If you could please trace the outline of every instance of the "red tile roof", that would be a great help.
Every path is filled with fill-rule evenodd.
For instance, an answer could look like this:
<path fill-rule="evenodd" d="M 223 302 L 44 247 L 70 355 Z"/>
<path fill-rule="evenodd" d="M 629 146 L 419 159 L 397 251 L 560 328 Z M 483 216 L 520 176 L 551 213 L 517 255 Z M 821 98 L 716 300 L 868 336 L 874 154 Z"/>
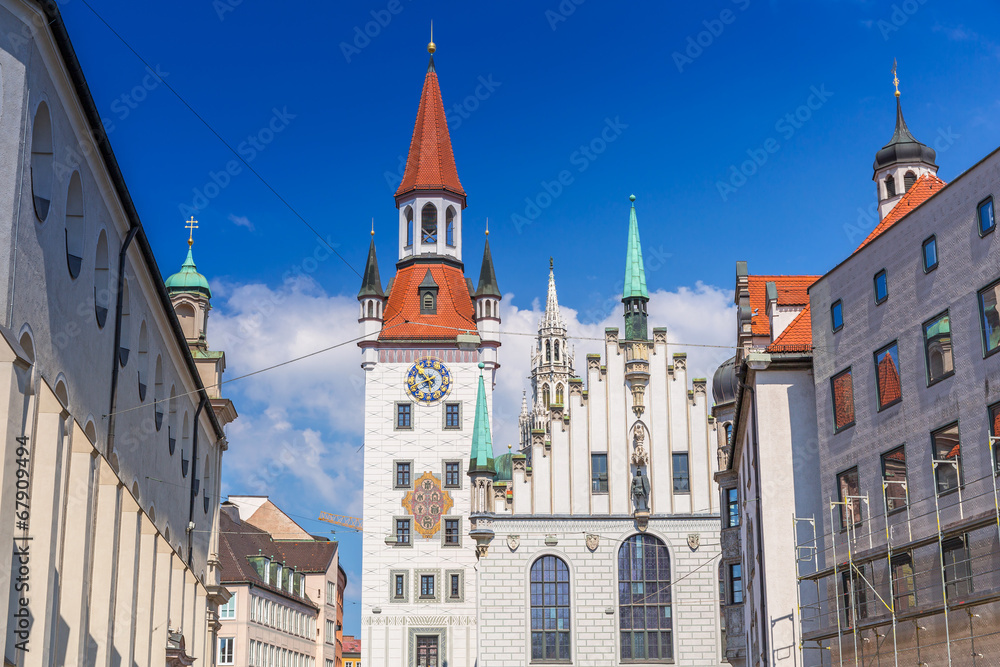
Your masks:
<path fill-rule="evenodd" d="M 919 206 L 944 187 L 946 183 L 933 174 L 925 174 L 918 179 L 896 204 L 886 217 L 881 221 L 855 251 L 856 252 L 876 238 L 906 215 Z"/>
<path fill-rule="evenodd" d="M 342 637 L 343 655 L 348 658 L 347 654 L 356 654 L 360 657 L 361 647 L 361 639 L 353 636 L 346 635 Z"/>
<path fill-rule="evenodd" d="M 382 329 L 378 340 L 454 341 L 456 336 L 468 332 L 476 333 L 475 312 L 467 281 L 460 268 L 449 264 L 414 263 L 399 269 L 391 285 Z M 421 314 L 418 289 L 429 269 L 438 289 L 435 314 Z"/>
<path fill-rule="evenodd" d="M 775 282 L 777 288 L 779 305 L 808 305 L 809 301 L 807 288 L 819 278 L 819 276 L 759 275 L 748 275 L 749 286 L 750 307 L 753 314 L 751 322 L 751 331 L 754 336 L 767 336 L 771 334 L 769 320 L 766 313 L 766 282 Z"/>
<path fill-rule="evenodd" d="M 768 352 L 784 353 L 797 352 L 812 352 L 812 339 L 810 307 L 808 302 L 805 307 L 774 341 L 767 349 Z"/>
<path fill-rule="evenodd" d="M 884 407 L 892 403 L 901 398 L 901 385 L 898 370 L 892 357 L 887 353 L 878 365 L 878 387 L 879 391 L 880 407 Z"/>
<path fill-rule="evenodd" d="M 404 175 L 396 194 L 397 198 L 409 192 L 417 190 L 448 190 L 464 198 L 466 194 L 459 180 L 437 77 L 432 61 L 425 78 Z"/>

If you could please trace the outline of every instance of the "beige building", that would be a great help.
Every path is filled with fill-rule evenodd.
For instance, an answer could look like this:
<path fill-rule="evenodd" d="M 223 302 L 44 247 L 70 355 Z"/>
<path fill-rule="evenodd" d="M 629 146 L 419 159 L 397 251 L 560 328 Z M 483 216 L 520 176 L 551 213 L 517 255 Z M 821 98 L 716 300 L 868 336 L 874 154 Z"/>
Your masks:
<path fill-rule="evenodd" d="M 213 662 L 215 607 L 228 597 L 218 580 L 217 541 L 219 471 L 226 444 L 223 426 L 236 416 L 231 404 L 217 393 L 225 358 L 208 348 L 206 330 L 211 290 L 189 254 L 183 270 L 164 283 L 55 3 L 1 0 L 0 19 L 0 244 L 6 255 L 0 266 L 0 414 L 5 448 L 0 479 L 0 541 L 18 547 L 0 552 L 0 570 L 15 573 L 0 601 L 0 614 L 8 623 L 0 644 L 6 665 L 205 665 Z"/>
<path fill-rule="evenodd" d="M 343 667 L 362 667 L 361 652 L 361 643 L 360 639 L 353 636 L 343 636 Z"/>
<path fill-rule="evenodd" d="M 337 542 L 310 535 L 264 496 L 230 496 L 222 506 L 220 557 L 223 583 L 233 596 L 221 609 L 216 664 L 246 667 L 341 667 L 341 634 L 343 615 L 343 597 L 347 582 L 346 575 L 340 566 Z"/>

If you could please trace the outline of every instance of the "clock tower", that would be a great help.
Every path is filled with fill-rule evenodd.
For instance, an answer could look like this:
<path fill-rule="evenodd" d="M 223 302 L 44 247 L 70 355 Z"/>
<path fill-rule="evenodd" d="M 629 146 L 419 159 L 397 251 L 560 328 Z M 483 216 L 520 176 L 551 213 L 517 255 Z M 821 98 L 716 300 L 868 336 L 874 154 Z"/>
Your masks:
<path fill-rule="evenodd" d="M 386 289 L 381 284 L 373 235 L 359 295 L 362 363 L 365 372 L 362 615 L 362 649 L 371 667 L 474 667 L 477 659 L 476 544 L 469 536 L 472 489 L 467 475 L 479 397 L 486 405 L 477 412 L 491 413 L 499 340 L 499 292 L 487 236 L 478 284 L 466 277 L 463 261 L 463 219 L 467 195 L 458 177 L 433 56 L 435 44 L 428 45 L 430 56 L 403 178 L 394 198 L 398 214 L 398 262 Z"/>

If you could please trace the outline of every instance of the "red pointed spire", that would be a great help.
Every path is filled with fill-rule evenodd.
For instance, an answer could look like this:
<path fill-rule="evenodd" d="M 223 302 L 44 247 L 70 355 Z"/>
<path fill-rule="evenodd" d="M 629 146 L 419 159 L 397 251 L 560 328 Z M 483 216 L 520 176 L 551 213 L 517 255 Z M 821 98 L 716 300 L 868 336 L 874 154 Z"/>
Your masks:
<path fill-rule="evenodd" d="M 394 196 L 398 198 L 413 191 L 428 190 L 447 190 L 465 199 L 466 194 L 459 180 L 437 77 L 432 54 L 424 83 L 403 179 Z"/>

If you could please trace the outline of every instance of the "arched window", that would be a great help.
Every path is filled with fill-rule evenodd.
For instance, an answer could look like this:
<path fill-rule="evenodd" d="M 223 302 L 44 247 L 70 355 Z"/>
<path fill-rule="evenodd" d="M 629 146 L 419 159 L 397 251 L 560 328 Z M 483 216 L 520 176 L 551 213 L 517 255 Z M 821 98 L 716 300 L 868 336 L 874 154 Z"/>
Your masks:
<path fill-rule="evenodd" d="M 432 293 L 428 292 L 423 295 L 422 311 L 432 313 L 435 311 L 434 302 L 434 297 Z"/>
<path fill-rule="evenodd" d="M 145 400 L 148 383 L 148 333 L 145 321 L 143 321 L 140 327 L 137 364 L 138 386 L 139 396 L 140 402 Z"/>
<path fill-rule="evenodd" d="M 550 391 L 549 387 L 546 383 L 543 387 L 543 404 L 546 410 L 550 405 Z"/>
<path fill-rule="evenodd" d="M 405 215 L 407 227 L 406 246 L 408 247 L 413 245 L 413 211 L 412 207 L 408 206 L 405 209 Z"/>
<path fill-rule="evenodd" d="M 183 417 L 181 437 L 181 463 L 182 477 L 186 478 L 188 465 L 188 461 L 184 459 L 185 451 L 190 452 L 191 430 L 188 414 L 185 412 Z"/>
<path fill-rule="evenodd" d="M 666 660 L 673 659 L 670 558 L 665 543 L 648 534 L 636 534 L 625 540 L 618 552 L 619 615 L 622 660 Z"/>
<path fill-rule="evenodd" d="M 175 452 L 178 425 L 177 422 L 177 403 L 175 387 L 171 386 L 169 395 L 167 419 L 168 427 L 168 446 L 169 454 L 171 455 Z"/>
<path fill-rule="evenodd" d="M 70 179 L 67 195 L 65 229 L 66 253 L 68 270 L 71 278 L 75 279 L 79 274 L 82 266 L 85 234 L 83 193 L 81 178 L 78 171 L 74 171 Z"/>
<path fill-rule="evenodd" d="M 374 317 L 374 302 L 372 301 L 368 301 L 367 306 L 367 317 L 372 318 Z"/>
<path fill-rule="evenodd" d="M 42 102 L 37 109 L 32 128 L 31 155 L 31 187 L 35 212 L 40 222 L 44 222 L 47 217 L 52 197 L 52 192 L 54 173 L 53 141 L 50 114 L 46 103 Z"/>
<path fill-rule="evenodd" d="M 894 197 L 896 193 L 895 188 L 895 182 L 893 176 L 890 175 L 885 178 L 886 198 Z"/>
<path fill-rule="evenodd" d="M 904 177 L 904 191 L 908 192 L 915 183 L 917 179 L 916 174 L 912 171 L 907 171 Z"/>
<path fill-rule="evenodd" d="M 453 206 L 449 206 L 446 211 L 446 241 L 447 245 L 453 247 L 456 245 L 455 238 L 455 225 L 456 211 Z"/>
<path fill-rule="evenodd" d="M 557 384 L 556 389 L 556 404 L 562 405 L 564 401 L 564 393 L 562 384 Z"/>
<path fill-rule="evenodd" d="M 570 661 L 570 592 L 569 569 L 563 560 L 555 556 L 541 556 L 532 565 L 530 571 L 531 633 L 531 660 L 551 660 Z"/>
<path fill-rule="evenodd" d="M 162 361 L 160 356 L 158 355 L 155 362 L 154 379 L 154 409 L 155 427 L 158 432 L 161 429 L 164 415 L 164 395 L 163 376 Z"/>
<path fill-rule="evenodd" d="M 109 254 L 107 235 L 106 230 L 101 230 L 97 243 L 95 264 L 94 283 L 95 315 L 99 328 L 103 328 L 107 319 L 110 305 L 110 277 Z"/>
<path fill-rule="evenodd" d="M 491 317 L 491 303 L 488 299 L 485 303 L 485 316 L 487 317 Z"/>
<path fill-rule="evenodd" d="M 198 338 L 195 321 L 196 320 L 194 307 L 188 303 L 181 303 L 176 307 L 175 311 L 184 334 L 187 339 L 192 340 Z"/>
<path fill-rule="evenodd" d="M 421 212 L 421 225 L 422 243 L 427 244 L 436 244 L 437 240 L 437 210 L 433 204 L 428 203 L 423 208 Z"/>
<path fill-rule="evenodd" d="M 730 422 L 725 424 L 726 442 L 727 444 L 731 444 L 732 440 L 733 424 Z"/>
<path fill-rule="evenodd" d="M 119 346 L 119 359 L 120 365 L 124 367 L 127 363 L 130 350 L 131 327 L 130 312 L 130 293 L 127 280 L 123 280 L 122 291 L 122 304 L 121 327 Z"/>
<path fill-rule="evenodd" d="M 557 363 L 560 359 L 560 351 L 561 343 L 557 340 L 554 347 L 554 359 Z"/>
<path fill-rule="evenodd" d="M 551 341 L 547 340 L 545 344 L 546 351 L 545 358 L 546 362 L 551 362 L 552 358 Z"/>

